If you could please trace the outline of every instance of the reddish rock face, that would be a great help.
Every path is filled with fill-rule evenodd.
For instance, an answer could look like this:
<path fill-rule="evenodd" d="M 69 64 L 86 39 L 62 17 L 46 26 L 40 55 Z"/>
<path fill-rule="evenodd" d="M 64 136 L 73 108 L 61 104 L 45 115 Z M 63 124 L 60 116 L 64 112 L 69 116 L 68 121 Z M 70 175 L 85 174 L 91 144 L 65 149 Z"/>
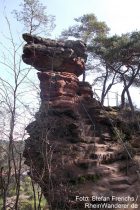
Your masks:
<path fill-rule="evenodd" d="M 40 85 L 41 91 L 40 96 L 42 100 L 42 103 L 46 102 L 47 105 L 47 101 L 51 106 L 55 107 L 58 106 L 62 106 L 64 107 L 69 106 L 75 102 L 77 90 L 78 88 L 78 79 L 74 74 L 65 72 L 38 72 L 38 77 L 40 81 Z"/>
<path fill-rule="evenodd" d="M 70 60 L 69 58 L 69 60 L 65 60 L 62 65 L 62 69 L 66 72 L 72 73 L 76 75 L 77 76 L 79 76 L 83 74 L 85 70 L 85 64 L 84 59 L 83 59 L 79 57 L 78 58 L 74 58 Z"/>
<path fill-rule="evenodd" d="M 76 196 L 81 197 L 86 196 L 90 198 L 93 196 L 100 197 L 101 195 L 122 197 L 127 194 L 131 194 L 139 190 L 137 186 L 138 181 L 135 172 L 137 167 L 127 154 L 124 147 L 120 147 L 120 143 L 116 141 L 116 137 L 114 137 L 114 129 L 111 122 L 116 126 L 119 121 L 116 117 L 111 119 L 111 112 L 102 109 L 99 102 L 92 98 L 93 95 L 92 88 L 87 82 L 79 82 L 77 77 L 83 73 L 84 69 L 84 62 L 86 61 L 85 46 L 82 42 L 78 41 L 57 42 L 57 41 L 24 34 L 23 37 L 27 44 L 24 48 L 23 61 L 39 70 L 38 75 L 41 91 L 40 95 L 41 99 L 41 105 L 38 113 L 36 113 L 35 120 L 27 126 L 27 131 L 30 137 L 25 142 L 24 156 L 26 160 L 25 162 L 31 169 L 31 178 L 39 184 L 43 193 L 47 200 L 49 205 L 49 210 L 81 210 L 85 209 L 85 201 L 76 200 Z M 94 204 L 101 203 L 96 200 Z M 129 175 L 126 178 L 126 170 Z M 120 131 L 122 135 L 122 127 Z"/>
<path fill-rule="evenodd" d="M 24 34 L 23 37 L 27 44 L 24 46 L 22 58 L 25 63 L 31 65 L 37 69 L 38 70 L 43 72 L 47 72 L 51 70 L 58 72 L 67 72 L 75 74 L 76 76 L 80 76 L 83 72 L 85 70 L 85 66 L 84 64 L 86 61 L 87 56 L 85 52 L 86 48 L 85 44 L 81 41 L 78 40 L 76 41 L 69 40 L 65 42 L 52 40 L 50 39 L 43 39 L 40 37 L 32 36 L 28 34 Z"/>

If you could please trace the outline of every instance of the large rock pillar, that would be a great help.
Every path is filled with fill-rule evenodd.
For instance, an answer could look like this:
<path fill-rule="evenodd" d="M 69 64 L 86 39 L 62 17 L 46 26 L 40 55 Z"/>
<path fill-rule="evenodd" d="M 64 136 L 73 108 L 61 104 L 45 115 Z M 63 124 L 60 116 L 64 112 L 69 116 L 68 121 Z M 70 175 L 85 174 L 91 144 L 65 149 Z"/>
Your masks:
<path fill-rule="evenodd" d="M 78 77 L 84 72 L 84 64 L 86 60 L 85 49 L 84 43 L 80 41 L 73 41 L 59 42 L 52 40 L 25 34 L 23 37 L 27 43 L 24 48 L 23 61 L 35 67 L 38 71 L 38 77 L 40 81 L 40 85 L 41 91 L 40 95 L 41 99 L 41 106 L 35 116 L 35 120 L 26 127 L 29 137 L 25 142 L 25 148 L 24 152 L 25 162 L 30 168 L 30 175 L 33 180 L 40 185 L 43 193 L 49 204 L 49 210 L 82 210 L 86 208 L 91 209 L 96 208 L 96 206 L 104 202 L 97 198 L 106 197 L 110 198 L 112 195 L 118 197 L 123 197 L 127 195 L 134 196 L 136 191 L 139 192 L 138 178 L 136 175 L 137 166 L 134 160 L 129 159 L 128 152 L 134 155 L 131 149 L 126 151 L 125 147 L 119 144 L 121 140 L 117 141 L 119 131 L 126 137 L 127 132 L 132 129 L 132 123 L 129 124 L 121 121 L 118 117 L 118 113 L 114 110 L 102 109 L 99 102 L 93 98 L 92 87 L 86 82 L 79 82 Z M 83 200 L 86 196 L 87 200 Z M 109 203 L 113 202 L 110 199 Z M 126 170 L 128 175 L 126 177 Z M 92 200 L 93 195 L 95 199 Z M 75 199 L 80 197 L 82 199 Z M 114 208 L 108 207 L 113 210 Z M 113 126 L 114 122 L 115 130 Z"/>
<path fill-rule="evenodd" d="M 30 167 L 30 174 L 31 178 L 40 185 L 41 189 L 49 204 L 49 209 L 52 210 L 73 209 L 82 208 L 76 204 L 75 196 L 80 194 L 78 187 L 73 185 L 74 182 L 77 182 L 79 174 L 79 164 L 78 162 L 81 152 L 75 144 L 81 141 L 81 131 L 78 123 L 79 117 L 76 111 L 79 101 L 78 97 L 79 87 L 79 82 L 78 77 L 85 71 L 85 62 L 87 57 L 85 53 L 85 44 L 81 41 L 76 41 L 56 42 L 55 40 L 45 39 L 27 34 L 23 34 L 23 38 L 28 43 L 24 46 L 22 59 L 25 63 L 34 66 L 39 72 L 37 73 L 40 81 L 40 85 L 41 93 L 40 91 L 41 105 L 38 112 L 35 117 L 35 121 L 29 124 L 26 129 L 30 137 L 26 140 L 25 145 L 24 156 L 26 159 L 25 163 Z M 82 156 L 84 156 L 83 152 Z"/>
<path fill-rule="evenodd" d="M 40 87 L 41 91 L 40 95 L 42 103 L 41 106 L 41 110 L 43 106 L 57 108 L 55 107 L 63 108 L 67 108 L 65 107 L 71 108 L 74 106 L 77 101 L 77 97 L 78 85 L 79 81 L 77 77 L 77 76 L 72 73 L 64 72 L 38 72 L 38 77 L 40 81 Z"/>

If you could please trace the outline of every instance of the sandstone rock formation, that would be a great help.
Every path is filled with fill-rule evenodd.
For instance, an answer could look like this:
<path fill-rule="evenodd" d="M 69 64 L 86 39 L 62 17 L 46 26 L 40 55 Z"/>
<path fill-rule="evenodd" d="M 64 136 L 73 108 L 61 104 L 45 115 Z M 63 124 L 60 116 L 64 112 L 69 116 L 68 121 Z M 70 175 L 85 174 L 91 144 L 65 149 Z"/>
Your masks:
<path fill-rule="evenodd" d="M 42 72 L 50 71 L 52 70 L 58 72 L 68 72 L 76 74 L 78 76 L 80 76 L 83 72 L 85 68 L 84 64 L 87 58 L 87 56 L 85 52 L 86 48 L 85 44 L 81 41 L 72 41 L 70 40 L 65 42 L 52 40 L 48 39 L 43 39 L 40 37 L 32 36 L 29 34 L 23 34 L 23 39 L 28 43 L 24 46 L 23 53 L 23 57 L 22 55 L 23 60 L 25 63 L 33 66 L 38 70 Z"/>
<path fill-rule="evenodd" d="M 126 135 L 131 141 L 130 128 L 127 124 L 128 131 L 125 127 L 126 122 L 122 122 L 118 116 L 118 110 L 101 107 L 100 103 L 94 98 L 91 86 L 86 82 L 79 82 L 78 76 L 82 74 L 84 70 L 84 62 L 86 61 L 85 46 L 81 41 L 73 41 L 61 42 L 57 41 L 24 34 L 23 37 L 27 43 L 24 48 L 23 61 L 39 70 L 38 75 L 41 91 L 40 95 L 41 99 L 41 105 L 39 110 L 35 117 L 35 121 L 31 123 L 27 126 L 27 130 L 29 137 L 25 143 L 24 157 L 27 158 L 25 162 L 30 168 L 30 175 L 40 186 L 44 195 L 48 201 L 50 210 L 81 210 L 85 209 L 85 203 L 89 203 L 88 209 L 93 209 L 92 205 L 95 205 L 108 202 L 97 199 L 101 196 L 110 198 L 109 203 L 112 203 L 111 196 L 123 197 L 126 196 L 136 197 L 139 192 L 138 176 L 136 172 L 138 168 L 134 149 L 130 146 L 126 149 L 126 145 L 122 144 L 122 133 L 124 142 Z M 99 207 L 93 208 L 95 209 L 109 209 Z M 91 200 L 92 196 L 95 196 L 95 200 Z M 89 200 L 85 202 L 84 197 Z M 133 126 L 131 123 L 131 132 Z M 119 130 L 120 124 L 122 128 Z M 119 201 L 114 202 L 119 203 Z"/>

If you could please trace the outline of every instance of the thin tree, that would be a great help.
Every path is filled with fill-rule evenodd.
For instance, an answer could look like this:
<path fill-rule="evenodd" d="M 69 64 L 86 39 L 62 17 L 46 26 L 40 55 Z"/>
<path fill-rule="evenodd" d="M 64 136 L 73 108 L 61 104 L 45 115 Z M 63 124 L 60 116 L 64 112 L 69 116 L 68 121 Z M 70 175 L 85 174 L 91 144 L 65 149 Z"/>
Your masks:
<path fill-rule="evenodd" d="M 140 57 L 140 42 L 139 40 L 140 36 L 140 32 L 134 32 L 125 34 L 119 36 L 116 35 L 108 38 L 108 37 L 103 38 L 94 40 L 96 44 L 97 45 L 93 46 L 93 53 L 97 55 L 103 62 L 103 63 L 107 65 L 110 70 L 111 74 L 116 75 L 116 80 L 124 85 L 121 96 L 121 107 L 124 108 L 125 104 L 125 93 L 127 94 L 128 100 L 131 109 L 133 113 L 134 111 L 132 100 L 129 92 L 129 88 L 135 84 L 135 82 L 138 84 L 140 72 L 140 65 L 139 61 Z"/>
<path fill-rule="evenodd" d="M 38 0 L 24 0 L 22 1 L 24 2 L 19 5 L 21 9 L 20 11 L 14 10 L 13 9 L 13 14 L 14 14 L 17 20 L 17 21 L 22 22 L 26 29 L 28 33 L 32 34 L 33 33 L 38 34 L 42 33 L 45 34 L 49 34 L 50 31 L 54 29 L 55 26 L 54 21 L 55 20 L 54 16 L 50 15 L 47 14 L 47 8 Z"/>
<path fill-rule="evenodd" d="M 98 37 L 106 37 L 109 31 L 109 29 L 105 22 L 101 21 L 98 21 L 97 17 L 92 13 L 90 14 L 86 14 L 80 17 L 74 19 L 76 22 L 76 24 L 63 31 L 62 30 L 61 37 L 63 39 L 73 38 L 80 39 L 85 42 L 87 46 L 88 58 L 87 62 L 86 69 L 83 73 L 83 81 L 85 81 L 86 75 L 86 71 L 88 71 L 95 70 L 96 62 L 95 60 L 97 60 L 91 51 L 93 40 Z"/>
<path fill-rule="evenodd" d="M 19 140 L 23 141 L 25 134 L 25 130 L 26 124 L 22 118 L 25 114 L 25 110 L 26 106 L 25 101 L 23 104 L 22 98 L 24 94 L 24 86 L 23 85 L 30 71 L 30 68 L 22 68 L 22 61 L 21 56 L 19 51 L 22 44 L 17 44 L 14 40 L 11 28 L 10 23 L 6 16 L 6 19 L 9 31 L 9 36 L 6 41 L 10 44 L 8 47 L 1 43 L 1 48 L 4 50 L 1 56 L 0 63 L 2 68 L 2 72 L 0 74 L 0 101 L 2 104 L 4 111 L 5 109 L 5 115 L 3 112 L 3 121 L 4 125 L 2 126 L 1 135 L 0 137 L 7 142 L 6 154 L 6 158 L 7 164 L 1 166 L 1 189 L 3 201 L 3 205 L 2 209 L 5 210 L 7 209 L 7 200 L 8 194 L 10 190 L 10 186 L 13 181 L 13 176 L 15 183 L 15 193 L 16 197 L 14 205 L 14 209 L 17 210 L 19 209 L 18 205 L 19 201 L 20 185 L 20 181 L 22 161 L 22 151 L 17 148 L 16 142 Z"/>

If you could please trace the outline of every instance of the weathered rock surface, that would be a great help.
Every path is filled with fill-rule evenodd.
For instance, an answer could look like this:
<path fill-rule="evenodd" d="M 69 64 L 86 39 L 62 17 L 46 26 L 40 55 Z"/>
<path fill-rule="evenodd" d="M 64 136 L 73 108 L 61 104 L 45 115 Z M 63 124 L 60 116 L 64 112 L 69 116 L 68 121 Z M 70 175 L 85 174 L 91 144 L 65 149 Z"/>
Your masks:
<path fill-rule="evenodd" d="M 74 74 L 66 72 L 38 72 L 38 77 L 40 81 L 40 85 L 41 91 L 40 96 L 42 100 L 42 104 L 45 106 L 51 105 L 53 107 L 69 107 L 74 105 L 75 106 L 77 90 L 78 90 L 78 86 L 79 82 L 77 76 L 74 75 Z"/>
<path fill-rule="evenodd" d="M 33 66 L 39 70 L 38 75 L 40 82 L 41 94 L 40 92 L 41 102 L 40 108 L 35 117 L 35 121 L 31 123 L 27 126 L 27 130 L 29 137 L 25 142 L 24 156 L 26 160 L 25 162 L 30 168 L 30 175 L 40 186 L 44 195 L 48 201 L 50 210 L 85 210 L 85 201 L 76 200 L 76 196 L 89 197 L 88 203 L 95 204 L 99 204 L 104 203 L 96 199 L 91 201 L 92 196 L 98 197 L 100 196 L 109 197 L 112 203 L 111 196 L 122 197 L 127 196 L 136 197 L 140 194 L 139 181 L 139 171 L 138 162 L 140 157 L 137 151 L 139 147 L 139 135 L 136 136 L 132 142 L 134 149 L 131 145 L 131 137 L 136 126 L 128 122 L 122 120 L 117 109 L 102 107 L 98 101 L 93 98 L 92 87 L 86 82 L 79 82 L 77 76 L 83 72 L 84 68 L 84 64 L 77 64 L 77 61 L 71 65 L 70 63 L 76 59 L 85 60 L 85 45 L 79 41 L 75 42 L 71 41 L 66 43 L 34 36 L 24 34 L 23 37 L 27 43 L 24 48 L 23 61 Z M 53 63 L 53 71 L 50 67 Z M 96 209 L 105 209 L 99 207 Z M 92 209 L 90 206 L 88 209 Z"/>
<path fill-rule="evenodd" d="M 135 196 L 135 192 L 139 193 L 138 184 L 139 179 L 136 172 L 138 166 L 135 160 L 135 152 L 129 147 L 129 152 L 134 159 L 130 159 L 125 149 L 116 139 L 113 132 L 113 129 L 107 116 L 108 111 L 101 114 L 100 104 L 95 106 L 95 101 L 91 99 L 84 101 L 82 99 L 76 109 L 60 108 L 50 108 L 46 111 L 42 109 L 36 114 L 36 121 L 33 122 L 26 128 L 30 136 L 26 141 L 26 147 L 24 152 L 24 156 L 26 159 L 26 164 L 29 165 L 32 159 L 32 175 L 34 180 L 39 183 L 50 205 L 50 209 L 54 210 L 69 209 L 84 209 L 85 202 L 76 201 L 76 196 L 86 196 L 90 197 L 94 196 L 98 197 L 102 195 L 111 197 L 112 195 L 118 197 L 131 196 Z M 103 135 L 108 136 L 108 138 L 102 138 Z M 90 114 L 94 111 L 94 115 Z M 91 117 L 89 119 L 88 113 Z M 86 107 L 87 113 L 85 110 Z"/>
<path fill-rule="evenodd" d="M 57 41 L 49 39 L 44 39 L 40 37 L 29 35 L 31 34 L 23 34 L 23 38 L 28 43 L 24 46 L 22 58 L 24 62 L 27 64 L 34 66 L 37 70 L 42 71 L 47 71 L 68 72 L 73 73 L 78 76 L 82 74 L 85 69 L 85 65 L 84 64 L 86 60 L 87 56 L 85 52 L 86 51 L 86 47 L 84 43 L 83 42 L 79 40 L 75 41 L 69 40 L 64 42 L 62 41 Z"/>
<path fill-rule="evenodd" d="M 92 86 L 87 82 L 79 82 L 79 86 L 77 94 L 80 96 L 84 97 L 85 98 L 92 98 L 93 96 Z"/>

